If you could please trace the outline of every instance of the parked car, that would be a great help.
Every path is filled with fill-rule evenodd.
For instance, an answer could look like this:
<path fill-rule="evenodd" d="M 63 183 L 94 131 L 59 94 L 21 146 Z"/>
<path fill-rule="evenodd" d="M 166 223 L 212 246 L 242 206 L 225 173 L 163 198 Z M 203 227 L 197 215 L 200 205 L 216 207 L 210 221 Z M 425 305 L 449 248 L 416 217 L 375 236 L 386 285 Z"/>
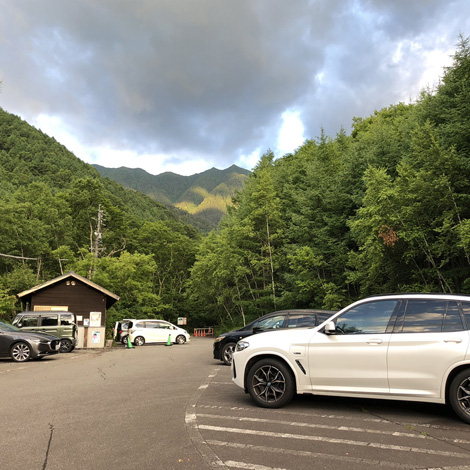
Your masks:
<path fill-rule="evenodd" d="M 317 310 L 295 309 L 272 312 L 255 320 L 242 328 L 224 333 L 220 335 L 214 340 L 213 349 L 213 358 L 221 361 L 230 366 L 232 360 L 232 355 L 237 342 L 241 339 L 256 333 L 279 329 L 285 329 L 316 326 L 332 316 L 337 311 L 323 310 Z"/>
<path fill-rule="evenodd" d="M 60 341 L 60 352 L 65 353 L 69 353 L 76 347 L 78 340 L 78 328 L 75 322 L 75 317 L 74 313 L 66 311 L 44 311 L 32 312 L 28 311 L 17 314 L 13 321 L 13 325 L 25 331 L 44 333 L 57 337 Z"/>
<path fill-rule="evenodd" d="M 113 329 L 113 337 L 114 341 L 119 342 L 123 344 L 127 344 L 128 338 L 128 328 L 129 322 L 132 320 L 128 319 L 122 319 L 124 320 L 117 321 Z"/>
<path fill-rule="evenodd" d="M 281 407 L 289 402 L 295 394 L 311 394 L 429 402 L 434 403 L 448 403 L 461 419 L 470 424 L 470 296 L 439 294 L 398 294 L 366 298 L 350 305 L 319 326 L 312 329 L 300 329 L 258 334 L 238 342 L 233 356 L 232 375 L 234 383 L 248 392 L 257 405 L 269 408 Z"/>
<path fill-rule="evenodd" d="M 147 343 L 154 343 L 156 342 L 167 343 L 170 339 L 170 343 L 183 344 L 190 341 L 190 336 L 187 331 L 163 320 L 158 320 L 149 319 L 145 320 L 133 320 L 129 321 L 128 330 L 129 337 L 132 343 L 137 346 L 141 346 Z"/>
<path fill-rule="evenodd" d="M 23 331 L 18 328 L 0 320 L 0 356 L 9 356 L 14 362 L 24 362 L 33 359 L 39 359 L 45 356 L 59 353 L 60 343 L 57 337 L 44 334 Z"/>

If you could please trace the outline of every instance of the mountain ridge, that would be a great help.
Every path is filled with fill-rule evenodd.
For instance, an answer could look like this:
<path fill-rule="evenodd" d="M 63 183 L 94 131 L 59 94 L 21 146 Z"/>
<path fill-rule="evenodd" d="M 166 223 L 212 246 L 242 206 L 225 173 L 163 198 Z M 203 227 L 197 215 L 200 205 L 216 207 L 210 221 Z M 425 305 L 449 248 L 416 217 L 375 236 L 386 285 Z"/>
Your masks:
<path fill-rule="evenodd" d="M 165 172 L 154 176 L 141 168 L 130 168 L 122 166 L 118 168 L 109 168 L 96 164 L 91 165 L 104 177 L 114 181 L 127 188 L 140 192 L 161 203 L 175 207 L 187 213 L 200 220 L 209 230 L 216 227 L 225 213 L 227 205 L 231 205 L 231 200 L 235 193 L 243 188 L 245 182 L 251 172 L 234 164 L 227 168 L 223 169 L 212 168 L 186 177 L 173 172 Z"/>

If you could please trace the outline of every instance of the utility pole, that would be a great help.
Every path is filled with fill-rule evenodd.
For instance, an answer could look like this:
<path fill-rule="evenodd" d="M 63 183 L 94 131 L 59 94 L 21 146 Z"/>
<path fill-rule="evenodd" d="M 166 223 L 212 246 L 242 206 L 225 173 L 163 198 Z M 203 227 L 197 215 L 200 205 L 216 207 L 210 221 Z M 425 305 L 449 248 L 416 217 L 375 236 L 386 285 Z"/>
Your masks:
<path fill-rule="evenodd" d="M 91 241 L 90 251 L 94 254 L 94 259 L 92 263 L 89 268 L 88 275 L 88 279 L 92 280 L 95 274 L 96 270 L 96 263 L 95 261 L 98 257 L 100 245 L 102 238 L 101 227 L 103 219 L 103 212 L 101 209 L 101 204 L 99 204 L 98 211 L 97 225 L 96 229 L 93 233 L 94 237 L 94 241 L 92 236 Z"/>
<path fill-rule="evenodd" d="M 94 257 L 98 259 L 99 245 L 101 242 L 102 238 L 101 227 L 103 215 L 103 211 L 101 209 L 101 205 L 100 203 L 98 210 L 97 227 L 95 232 L 94 233 L 95 237 L 94 248 Z"/>

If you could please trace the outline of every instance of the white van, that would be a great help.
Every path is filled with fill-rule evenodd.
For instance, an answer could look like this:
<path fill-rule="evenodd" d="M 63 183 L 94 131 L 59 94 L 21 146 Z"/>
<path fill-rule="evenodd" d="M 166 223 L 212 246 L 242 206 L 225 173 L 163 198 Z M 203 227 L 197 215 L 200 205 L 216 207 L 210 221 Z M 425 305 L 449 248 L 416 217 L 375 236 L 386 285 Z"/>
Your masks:
<path fill-rule="evenodd" d="M 147 320 L 130 320 L 128 326 L 128 333 L 130 340 L 134 345 L 141 346 L 147 343 L 168 343 L 168 339 L 171 343 L 182 344 L 190 341 L 190 336 L 187 331 L 163 320 L 157 320 L 149 319 Z"/>

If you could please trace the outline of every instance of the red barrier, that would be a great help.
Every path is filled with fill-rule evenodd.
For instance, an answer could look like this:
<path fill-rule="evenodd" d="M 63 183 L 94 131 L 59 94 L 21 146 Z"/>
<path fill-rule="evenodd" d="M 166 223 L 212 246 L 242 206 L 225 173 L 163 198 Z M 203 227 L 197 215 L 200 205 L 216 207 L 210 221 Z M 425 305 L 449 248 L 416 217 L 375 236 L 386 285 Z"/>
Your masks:
<path fill-rule="evenodd" d="M 208 327 L 204 328 L 195 328 L 194 331 L 193 336 L 196 337 L 214 336 L 214 328 L 212 327 Z"/>

